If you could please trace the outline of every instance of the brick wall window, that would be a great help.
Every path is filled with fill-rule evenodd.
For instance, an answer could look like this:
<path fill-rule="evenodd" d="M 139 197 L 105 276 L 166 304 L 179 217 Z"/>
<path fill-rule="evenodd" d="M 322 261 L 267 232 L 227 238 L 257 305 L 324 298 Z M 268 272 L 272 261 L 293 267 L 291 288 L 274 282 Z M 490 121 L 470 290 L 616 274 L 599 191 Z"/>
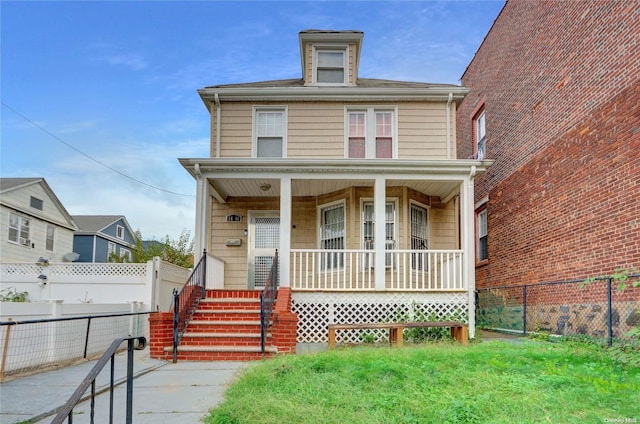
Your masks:
<path fill-rule="evenodd" d="M 477 255 L 476 259 L 478 263 L 488 260 L 488 240 L 487 217 L 487 213 L 486 204 L 476 210 L 476 222 L 477 226 L 476 231 L 476 249 Z"/>
<path fill-rule="evenodd" d="M 486 156 L 486 134 L 485 111 L 483 107 L 475 116 L 473 120 L 474 150 L 474 158 L 480 160 L 484 159 Z"/>

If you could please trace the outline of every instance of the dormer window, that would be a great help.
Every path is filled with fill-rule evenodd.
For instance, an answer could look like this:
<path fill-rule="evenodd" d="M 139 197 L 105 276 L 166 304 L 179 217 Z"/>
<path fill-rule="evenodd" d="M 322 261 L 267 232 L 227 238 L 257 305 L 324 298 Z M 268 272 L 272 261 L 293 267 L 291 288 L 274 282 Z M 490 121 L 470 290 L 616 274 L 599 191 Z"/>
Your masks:
<path fill-rule="evenodd" d="M 346 49 L 316 49 L 316 83 L 321 84 L 345 84 L 346 67 L 345 63 L 346 53 Z"/>
<path fill-rule="evenodd" d="M 363 36 L 361 31 L 347 30 L 343 31 L 325 30 L 315 30 L 311 29 L 299 32 L 302 75 L 305 86 L 344 86 L 357 84 L 361 48 Z"/>

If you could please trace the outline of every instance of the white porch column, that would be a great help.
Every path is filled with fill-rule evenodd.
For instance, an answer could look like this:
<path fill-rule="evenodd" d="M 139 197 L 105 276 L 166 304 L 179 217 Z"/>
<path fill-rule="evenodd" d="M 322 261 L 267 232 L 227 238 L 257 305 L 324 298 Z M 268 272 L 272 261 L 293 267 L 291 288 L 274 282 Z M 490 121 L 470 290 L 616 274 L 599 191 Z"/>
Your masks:
<path fill-rule="evenodd" d="M 279 251 L 280 265 L 279 271 L 280 275 L 280 287 L 290 287 L 290 269 L 291 243 L 292 201 L 291 176 L 283 176 L 280 180 L 280 249 Z"/>
<path fill-rule="evenodd" d="M 207 178 L 200 174 L 198 174 L 196 184 L 196 203 L 194 245 L 194 258 L 196 263 L 201 257 L 203 249 L 208 248 L 208 234 L 210 226 L 210 212 L 208 183 Z"/>
<path fill-rule="evenodd" d="M 375 286 L 376 290 L 384 290 L 386 286 L 385 280 L 386 278 L 385 247 L 386 235 L 386 216 L 385 212 L 386 208 L 386 182 L 384 177 L 380 176 L 375 178 L 374 189 L 374 229 L 375 275 Z"/>
<path fill-rule="evenodd" d="M 462 247 L 464 254 L 464 265 L 463 277 L 467 284 L 468 290 L 468 301 L 469 333 L 470 338 L 475 338 L 475 230 L 474 207 L 474 182 L 475 168 L 471 174 L 461 183 L 460 210 L 461 232 Z"/>

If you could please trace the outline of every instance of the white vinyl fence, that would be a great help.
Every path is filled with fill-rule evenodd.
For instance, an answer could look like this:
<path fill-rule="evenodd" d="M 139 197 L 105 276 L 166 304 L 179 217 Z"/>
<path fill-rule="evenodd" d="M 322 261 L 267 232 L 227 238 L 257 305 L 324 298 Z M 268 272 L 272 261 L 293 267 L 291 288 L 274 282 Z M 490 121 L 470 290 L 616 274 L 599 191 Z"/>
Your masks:
<path fill-rule="evenodd" d="M 170 306 L 170 297 L 173 289 L 182 287 L 188 279 L 191 270 L 173 265 L 156 258 L 146 263 L 53 263 L 45 266 L 31 263 L 0 263 L 0 289 L 5 296 L 8 292 L 28 292 L 28 302 L 32 303 L 62 301 L 66 304 L 129 304 L 135 302 L 143 305 L 142 310 L 154 310 L 167 311 Z M 2 320 L 7 316 L 3 309 L 0 313 Z"/>

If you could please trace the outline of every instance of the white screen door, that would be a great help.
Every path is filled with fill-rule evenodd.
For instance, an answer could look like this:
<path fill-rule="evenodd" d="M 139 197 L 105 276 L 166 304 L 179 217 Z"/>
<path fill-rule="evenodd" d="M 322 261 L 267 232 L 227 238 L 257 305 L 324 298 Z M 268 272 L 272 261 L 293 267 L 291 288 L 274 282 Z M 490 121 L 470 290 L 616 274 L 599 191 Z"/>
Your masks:
<path fill-rule="evenodd" d="M 264 287 L 267 281 L 271 268 L 276 250 L 279 249 L 280 233 L 280 218 L 278 212 L 250 212 L 249 245 L 248 270 L 248 289 L 260 289 Z"/>

